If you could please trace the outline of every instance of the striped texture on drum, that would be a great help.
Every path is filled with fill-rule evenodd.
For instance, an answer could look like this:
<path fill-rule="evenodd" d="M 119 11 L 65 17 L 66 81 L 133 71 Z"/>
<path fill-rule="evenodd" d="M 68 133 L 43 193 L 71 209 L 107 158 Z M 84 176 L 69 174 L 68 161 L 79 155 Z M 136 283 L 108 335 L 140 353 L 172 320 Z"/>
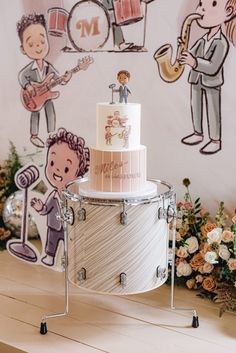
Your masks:
<path fill-rule="evenodd" d="M 127 206 L 128 224 L 125 226 L 120 224 L 120 215 L 122 208 L 118 206 L 82 205 L 86 210 L 87 217 L 85 221 L 80 221 L 76 220 L 75 224 L 69 230 L 69 278 L 71 282 L 83 288 L 100 292 L 114 294 L 128 294 L 144 292 L 158 287 L 166 281 L 166 278 L 157 278 L 156 271 L 158 266 L 167 271 L 168 231 L 168 227 L 165 220 L 158 220 L 158 205 L 154 203 L 134 206 Z M 86 280 L 80 282 L 78 279 L 78 273 L 83 267 L 86 271 Z M 125 273 L 127 277 L 127 282 L 126 286 L 122 288 L 120 281 L 120 273 Z M 76 215 L 78 212 L 78 203 L 69 202 L 70 206 L 74 207 Z"/>
<path fill-rule="evenodd" d="M 90 185 L 93 190 L 105 192 L 133 192 L 141 190 L 146 181 L 146 147 L 141 145 L 138 149 L 130 151 L 105 151 L 94 148 L 90 148 Z"/>

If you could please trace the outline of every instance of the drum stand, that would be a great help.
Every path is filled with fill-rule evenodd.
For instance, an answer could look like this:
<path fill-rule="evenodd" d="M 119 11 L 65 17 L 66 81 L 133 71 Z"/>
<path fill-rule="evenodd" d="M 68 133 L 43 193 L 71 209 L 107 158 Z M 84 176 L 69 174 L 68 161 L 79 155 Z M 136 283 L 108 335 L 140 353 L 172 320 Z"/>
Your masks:
<path fill-rule="evenodd" d="M 62 258 L 62 263 L 64 270 L 64 282 L 65 286 L 64 291 L 64 312 L 55 314 L 47 315 L 43 316 L 40 327 L 40 334 L 45 335 L 47 332 L 47 327 L 46 320 L 48 319 L 62 317 L 66 316 L 69 312 L 69 288 L 68 265 L 68 224 L 73 225 L 74 221 L 74 213 L 72 209 L 68 208 L 68 203 L 66 197 L 64 197 L 62 207 L 62 216 L 57 217 L 63 221 L 65 238 L 64 239 L 64 255 Z M 175 275 L 175 262 L 176 240 L 176 220 L 177 216 L 176 207 L 176 200 L 175 195 L 172 200 L 172 204 L 167 207 L 166 210 L 164 199 L 163 200 L 163 208 L 159 208 L 158 213 L 159 219 L 165 219 L 168 225 L 172 223 L 172 248 L 171 246 L 172 253 L 171 260 L 168 262 L 171 266 L 171 310 L 188 311 L 192 312 L 193 316 L 192 321 L 192 328 L 199 328 L 199 320 L 196 309 L 190 308 L 183 308 L 175 306 L 174 297 Z M 120 220 L 121 224 L 126 224 L 127 220 L 125 216 L 126 216 L 125 208 L 126 200 L 123 200 L 123 211 L 120 215 Z M 169 184 L 162 182 L 161 183 L 169 187 Z M 160 182 L 154 179 L 150 181 Z M 82 182 L 86 180 L 81 180 Z"/>

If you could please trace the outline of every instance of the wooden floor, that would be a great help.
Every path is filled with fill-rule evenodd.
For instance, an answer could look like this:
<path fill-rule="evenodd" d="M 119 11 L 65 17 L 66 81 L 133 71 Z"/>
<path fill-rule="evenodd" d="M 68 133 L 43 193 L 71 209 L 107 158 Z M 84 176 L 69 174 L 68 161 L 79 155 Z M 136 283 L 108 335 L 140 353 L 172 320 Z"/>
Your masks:
<path fill-rule="evenodd" d="M 195 293 L 182 289 L 176 289 L 176 306 L 197 308 L 200 319 L 200 326 L 197 330 L 191 327 L 192 316 L 190 312 L 176 311 L 171 311 L 169 305 L 169 287 L 165 285 L 156 290 L 144 294 L 125 297 L 119 297 L 94 294 L 70 285 L 70 311 L 68 317 L 47 320 L 48 332 L 44 337 L 38 333 L 42 315 L 60 312 L 63 308 L 63 273 L 59 273 L 40 266 L 31 266 L 11 256 L 5 251 L 0 253 L 0 343 L 0 353 L 12 353 L 20 351 L 34 353 L 59 352 L 68 353 L 96 353 L 100 352 L 121 353 L 197 353 L 201 352 L 210 353 L 236 353 L 236 315 L 232 313 L 226 313 L 222 318 L 218 318 L 218 307 L 209 301 L 196 297 Z"/>

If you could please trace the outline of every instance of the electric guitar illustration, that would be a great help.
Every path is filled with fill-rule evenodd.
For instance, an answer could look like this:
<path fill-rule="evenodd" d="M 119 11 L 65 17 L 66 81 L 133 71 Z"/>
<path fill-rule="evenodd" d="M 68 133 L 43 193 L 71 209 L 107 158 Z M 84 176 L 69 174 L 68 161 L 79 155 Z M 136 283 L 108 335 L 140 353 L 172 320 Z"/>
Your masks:
<path fill-rule="evenodd" d="M 50 91 L 55 87 L 61 84 L 64 80 L 64 76 L 60 76 L 58 79 L 53 80 L 54 73 L 49 73 L 46 77 L 41 83 L 37 82 L 30 82 L 34 89 L 34 93 L 32 94 L 25 89 L 21 89 L 21 100 L 25 108 L 31 112 L 36 112 L 40 110 L 44 105 L 46 101 L 58 98 L 60 94 L 58 91 Z M 84 57 L 79 61 L 77 66 L 69 71 L 73 74 L 78 72 L 81 70 L 86 70 L 89 66 L 94 61 L 92 57 Z"/>

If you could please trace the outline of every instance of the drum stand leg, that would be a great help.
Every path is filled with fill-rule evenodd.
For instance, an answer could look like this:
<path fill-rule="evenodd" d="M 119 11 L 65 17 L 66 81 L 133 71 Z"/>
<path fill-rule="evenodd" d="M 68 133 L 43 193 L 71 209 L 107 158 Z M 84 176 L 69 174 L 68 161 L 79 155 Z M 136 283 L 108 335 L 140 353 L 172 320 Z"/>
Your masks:
<path fill-rule="evenodd" d="M 173 230 L 172 245 L 172 249 L 171 268 L 171 308 L 172 310 L 187 311 L 191 311 L 193 315 L 192 322 L 192 327 L 194 328 L 198 328 L 199 326 L 199 320 L 196 309 L 191 308 L 187 308 L 175 307 L 174 298 L 175 275 L 175 261 L 176 241 L 176 215 L 173 219 Z"/>
<path fill-rule="evenodd" d="M 67 315 L 69 311 L 69 288 L 68 267 L 68 222 L 67 224 L 68 220 L 65 215 L 63 219 L 64 223 L 64 255 L 63 259 L 64 275 L 65 295 L 64 293 L 65 298 L 64 305 L 64 312 L 62 313 L 47 315 L 43 316 L 42 319 L 40 327 L 40 334 L 45 335 L 47 332 L 47 327 L 46 320 L 49 319 L 54 318 L 63 317 Z M 64 208 L 65 213 L 67 209 L 67 203 L 65 207 Z"/>

